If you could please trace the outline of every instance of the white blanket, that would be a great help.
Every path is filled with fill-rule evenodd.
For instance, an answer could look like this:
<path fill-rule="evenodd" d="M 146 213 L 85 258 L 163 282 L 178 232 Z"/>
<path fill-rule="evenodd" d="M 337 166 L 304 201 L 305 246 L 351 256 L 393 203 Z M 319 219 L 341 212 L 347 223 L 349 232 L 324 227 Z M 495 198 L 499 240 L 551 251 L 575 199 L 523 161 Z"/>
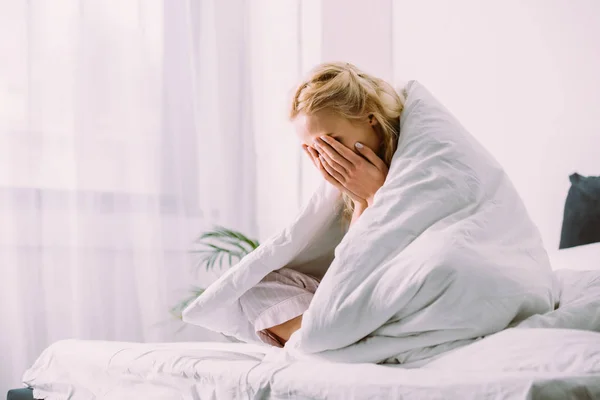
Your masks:
<path fill-rule="evenodd" d="M 183 312 L 184 321 L 233 336 L 247 342 L 260 342 L 251 324 L 240 310 L 239 298 L 270 272 L 285 266 L 323 278 L 309 308 L 304 315 L 301 329 L 293 334 L 285 348 L 288 357 L 302 358 L 306 356 L 337 362 L 409 363 L 423 360 L 496 332 L 536 314 L 553 310 L 557 299 L 556 283 L 537 229 L 530 220 L 521 200 L 503 170 L 484 149 L 422 85 L 413 81 L 406 88 L 407 99 L 402 116 L 399 142 L 385 183 L 375 196 L 374 202 L 344 236 L 339 219 L 340 199 L 338 191 L 327 184 L 321 186 L 294 222 L 282 232 L 270 238 L 258 249 L 229 270 Z"/>

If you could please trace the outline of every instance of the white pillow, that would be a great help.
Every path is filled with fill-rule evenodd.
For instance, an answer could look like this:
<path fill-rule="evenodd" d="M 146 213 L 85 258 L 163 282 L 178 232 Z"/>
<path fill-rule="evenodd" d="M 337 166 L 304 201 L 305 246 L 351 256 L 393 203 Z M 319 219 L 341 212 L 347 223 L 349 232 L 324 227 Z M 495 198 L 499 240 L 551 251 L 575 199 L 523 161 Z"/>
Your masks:
<path fill-rule="evenodd" d="M 562 269 L 585 270 L 600 270 L 600 243 L 594 243 L 590 244 L 548 252 L 552 268 L 555 270 Z"/>

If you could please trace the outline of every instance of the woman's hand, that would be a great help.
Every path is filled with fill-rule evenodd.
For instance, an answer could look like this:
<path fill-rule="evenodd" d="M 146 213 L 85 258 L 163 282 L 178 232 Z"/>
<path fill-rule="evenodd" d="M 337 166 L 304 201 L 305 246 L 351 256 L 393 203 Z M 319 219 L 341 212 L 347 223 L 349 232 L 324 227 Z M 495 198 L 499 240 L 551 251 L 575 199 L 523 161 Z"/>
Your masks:
<path fill-rule="evenodd" d="M 356 142 L 356 149 L 363 157 L 357 154 L 334 139 L 324 136 L 314 142 L 314 148 L 304 145 L 302 146 L 326 180 L 342 191 L 348 194 L 356 203 L 371 206 L 374 195 L 383 184 L 388 172 L 388 167 L 370 148 Z"/>

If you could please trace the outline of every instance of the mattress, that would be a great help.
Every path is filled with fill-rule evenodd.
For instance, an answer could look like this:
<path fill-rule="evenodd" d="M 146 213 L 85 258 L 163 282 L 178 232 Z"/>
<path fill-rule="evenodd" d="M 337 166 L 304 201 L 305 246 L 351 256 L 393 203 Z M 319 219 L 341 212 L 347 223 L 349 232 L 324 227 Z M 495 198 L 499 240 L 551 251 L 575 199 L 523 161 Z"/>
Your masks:
<path fill-rule="evenodd" d="M 560 307 L 553 312 L 526 320 L 517 325 L 431 359 L 420 365 L 345 364 L 309 361 L 287 361 L 278 355 L 282 349 L 259 344 L 202 342 L 196 343 L 140 343 L 66 340 L 55 343 L 46 349 L 24 376 L 24 382 L 33 387 L 35 398 L 58 399 L 127 399 L 134 398 L 157 399 L 369 399 L 392 398 L 415 399 L 536 399 L 600 398 L 600 271 L 556 271 L 562 287 Z"/>

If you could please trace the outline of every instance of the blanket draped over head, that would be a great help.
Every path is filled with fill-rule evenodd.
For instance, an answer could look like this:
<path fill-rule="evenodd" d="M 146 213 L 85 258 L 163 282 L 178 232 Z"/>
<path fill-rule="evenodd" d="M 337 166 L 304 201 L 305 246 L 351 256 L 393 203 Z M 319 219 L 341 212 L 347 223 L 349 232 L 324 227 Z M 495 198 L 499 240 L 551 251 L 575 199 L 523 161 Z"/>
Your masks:
<path fill-rule="evenodd" d="M 322 278 L 310 306 L 303 316 L 301 329 L 294 333 L 282 351 L 297 358 L 314 358 L 338 362 L 410 363 L 419 362 L 503 329 L 532 315 L 553 310 L 557 296 L 555 281 L 538 231 L 506 174 L 496 161 L 420 83 L 411 80 L 405 88 L 406 102 L 401 118 L 399 142 L 385 182 L 375 195 L 373 203 L 346 233 L 340 220 L 342 201 L 339 191 L 327 183 L 322 184 L 293 222 L 231 268 L 184 310 L 183 320 L 249 342 L 261 342 L 241 308 L 239 298 L 271 271 L 287 267 Z"/>

